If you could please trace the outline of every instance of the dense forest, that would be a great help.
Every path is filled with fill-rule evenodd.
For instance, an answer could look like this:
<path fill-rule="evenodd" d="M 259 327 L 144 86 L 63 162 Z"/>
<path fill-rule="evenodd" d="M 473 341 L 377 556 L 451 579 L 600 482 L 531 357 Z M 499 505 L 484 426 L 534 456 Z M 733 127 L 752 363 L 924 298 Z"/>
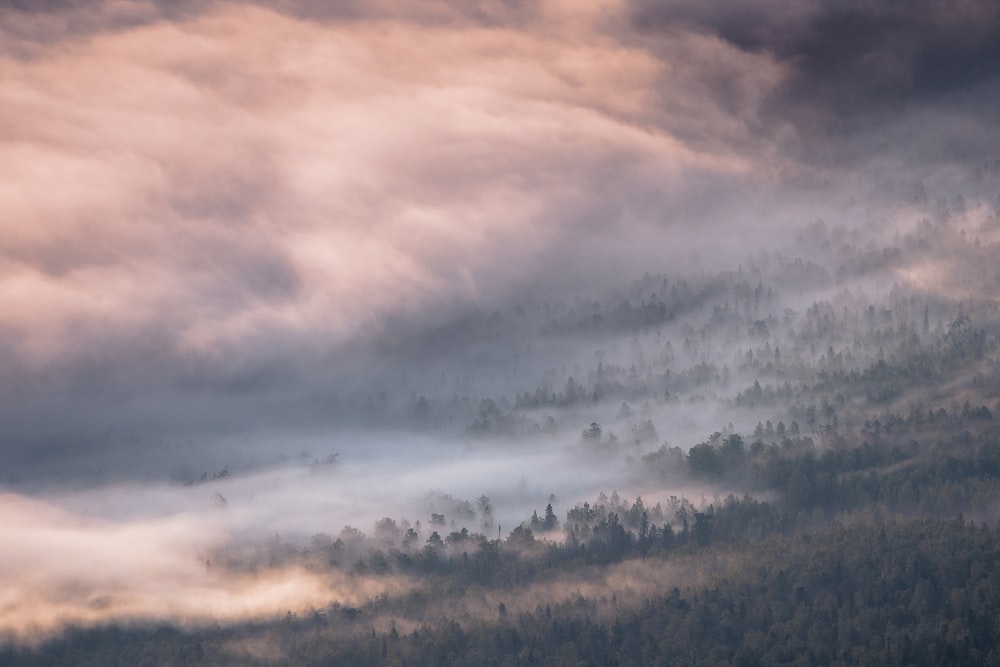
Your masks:
<path fill-rule="evenodd" d="M 244 621 L 175 623 L 154 614 L 87 625 L 70 623 L 60 632 L 5 644 L 0 664 L 480 665 L 966 665 L 1000 663 L 1000 422 L 1000 308 L 986 292 L 953 300 L 892 277 L 923 248 L 950 248 L 953 257 L 985 266 L 994 246 L 958 234 L 944 217 L 936 224 L 925 222 L 883 250 L 860 246 L 843 230 L 816 224 L 788 252 L 757 257 L 745 267 L 697 276 L 647 275 L 601 298 L 517 303 L 509 313 L 469 311 L 430 332 L 376 344 L 384 358 L 417 358 L 388 390 L 340 397 L 330 408 L 359 422 L 410 429 L 475 450 L 521 452 L 524 447 L 559 448 L 575 462 L 554 477 L 620 467 L 622 485 L 579 498 L 521 490 L 534 509 L 510 523 L 511 502 L 484 493 L 468 498 L 433 489 L 406 515 L 384 515 L 368 531 L 354 527 L 219 546 L 205 557 L 205 567 L 228 577 L 258 578 L 295 567 L 327 580 L 374 583 L 367 597 L 294 608 Z M 180 490 L 214 489 L 217 512 L 239 503 L 237 482 L 254 469 L 226 465 L 218 471 L 191 471 L 171 482 Z M 349 451 L 289 461 L 336 485 L 353 454 Z M 807 243 L 826 247 L 827 255 L 793 255 Z M 458 367 L 478 369 L 479 375 L 448 376 Z M 983 221 L 984 232 L 997 224 L 995 212 Z"/>

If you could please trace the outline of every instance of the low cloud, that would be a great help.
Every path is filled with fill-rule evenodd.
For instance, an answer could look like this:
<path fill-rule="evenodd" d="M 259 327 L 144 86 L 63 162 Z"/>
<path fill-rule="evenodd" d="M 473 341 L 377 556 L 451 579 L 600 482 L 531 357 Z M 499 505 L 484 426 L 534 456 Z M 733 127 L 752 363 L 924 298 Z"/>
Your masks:
<path fill-rule="evenodd" d="M 299 566 L 240 573 L 209 562 L 211 555 L 229 538 L 222 518 L 176 514 L 153 520 L 114 521 L 72 513 L 45 502 L 7 493 L 0 495 L 0 528 L 5 548 L 0 560 L 0 577 L 5 583 L 0 599 L 0 638 L 20 642 L 37 642 L 68 626 L 140 621 L 165 621 L 184 626 L 213 622 L 272 618 L 286 610 L 295 611 L 324 607 L 336 602 L 349 605 L 359 604 L 387 590 L 398 591 L 406 583 L 392 576 L 375 580 L 328 570 L 318 575 Z"/>

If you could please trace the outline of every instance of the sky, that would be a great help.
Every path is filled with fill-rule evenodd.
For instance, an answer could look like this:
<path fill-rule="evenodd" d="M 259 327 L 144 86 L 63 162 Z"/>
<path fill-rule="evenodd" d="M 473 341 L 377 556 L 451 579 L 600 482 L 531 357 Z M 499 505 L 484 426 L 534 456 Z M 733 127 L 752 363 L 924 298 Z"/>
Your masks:
<path fill-rule="evenodd" d="M 732 268 L 754 250 L 771 250 L 817 219 L 886 232 L 913 222 L 921 196 L 978 190 L 974 172 L 1000 158 L 1000 6 L 989 0 L 753 1 L 621 0 L 362 2 L 221 2 L 6 0 L 0 8 L 0 454 L 18 482 L 54 474 L 65 486 L 127 449 L 132 456 L 115 483 L 149 476 L 137 458 L 160 465 L 164 444 L 250 436 L 261 451 L 301 423 L 323 421 L 315 396 L 364 379 L 369 369 L 355 361 L 358 347 L 438 325 L 469 303 L 494 307 L 534 291 L 551 294 L 667 268 Z M 9 494 L 0 503 L 63 527 L 65 497 L 52 508 Z M 203 525 L 189 539 L 201 546 Z"/>

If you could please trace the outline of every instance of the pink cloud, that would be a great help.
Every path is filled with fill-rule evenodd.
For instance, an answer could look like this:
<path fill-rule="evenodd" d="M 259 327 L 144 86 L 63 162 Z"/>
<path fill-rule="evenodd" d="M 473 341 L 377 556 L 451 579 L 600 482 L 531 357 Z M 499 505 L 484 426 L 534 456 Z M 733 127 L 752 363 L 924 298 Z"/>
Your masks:
<path fill-rule="evenodd" d="M 676 83 L 676 112 L 731 123 L 685 80 L 683 61 L 674 66 L 602 34 L 603 20 L 618 10 L 612 3 L 584 12 L 554 6 L 533 25 L 489 28 L 474 23 L 412 22 L 391 18 L 314 22 L 255 7 L 227 5 L 181 22 L 154 21 L 102 32 L 27 59 L 3 58 L 0 226 L 7 255 L 0 274 L 3 326 L 45 343 L 44 355 L 57 354 L 61 340 L 88 330 L 155 322 L 171 334 L 179 349 L 207 350 L 253 338 L 260 330 L 345 336 L 386 308 L 450 293 L 475 295 L 515 264 L 575 232 L 561 211 L 586 207 L 610 162 L 630 180 L 675 183 L 697 173 L 746 173 L 747 159 L 720 145 L 707 152 L 664 130 L 662 101 L 652 90 Z M 709 39 L 682 35 L 683 47 L 724 60 L 734 55 Z M 753 92 L 774 83 L 762 61 L 742 84 Z"/>

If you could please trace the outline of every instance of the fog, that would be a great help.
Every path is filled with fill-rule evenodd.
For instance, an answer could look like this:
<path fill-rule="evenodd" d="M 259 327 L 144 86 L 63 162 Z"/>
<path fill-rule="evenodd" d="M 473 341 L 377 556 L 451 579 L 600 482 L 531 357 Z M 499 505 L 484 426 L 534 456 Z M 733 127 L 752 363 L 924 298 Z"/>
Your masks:
<path fill-rule="evenodd" d="M 85 478 L 86 489 L 67 489 L 71 482 L 35 487 L 30 495 L 6 493 L 0 498 L 5 548 L 0 567 L 6 581 L 0 630 L 5 639 L 30 643 L 48 638 L 68 625 L 100 624 L 118 620 L 165 621 L 192 627 L 212 621 L 269 620 L 286 612 L 362 603 L 384 593 L 398 594 L 417 584 L 406 577 L 386 575 L 375 577 L 303 567 L 295 551 L 340 536 L 361 557 L 368 547 L 351 546 L 355 527 L 375 539 L 378 520 L 391 516 L 403 530 L 414 525 L 421 544 L 435 529 L 443 536 L 460 529 L 505 535 L 551 502 L 561 513 L 598 489 L 619 489 L 625 498 L 644 494 L 648 502 L 674 495 L 696 499 L 722 491 L 718 486 L 679 481 L 667 488 L 654 484 L 608 453 L 595 453 L 551 435 L 545 441 L 461 443 L 397 434 L 376 440 L 344 442 L 337 461 L 302 455 L 281 464 L 259 466 L 244 474 L 230 473 L 227 468 L 182 484 L 164 480 L 103 484 Z M 270 452 L 280 448 L 274 443 L 243 443 L 240 452 L 250 445 Z M 487 515 L 478 500 L 486 495 L 492 506 Z"/>
<path fill-rule="evenodd" d="M 377 581 L 356 577 L 321 576 L 296 566 L 255 573 L 236 573 L 212 566 L 208 556 L 226 536 L 226 516 L 176 511 L 155 518 L 117 517 L 112 520 L 93 516 L 88 509 L 78 514 L 53 505 L 4 493 L 0 501 L 5 548 L 1 563 L 5 579 L 0 629 L 5 640 L 36 642 L 71 624 L 98 624 L 124 619 L 147 621 L 167 620 L 182 624 L 243 620 L 273 617 L 277 608 L 327 605 L 334 601 L 355 603 L 387 591 L 397 591 L 406 584 L 385 576 Z"/>
<path fill-rule="evenodd" d="M 420 523 L 419 541 L 465 528 L 499 540 L 551 503 L 557 516 L 606 492 L 653 505 L 680 496 L 693 502 L 750 490 L 742 479 L 698 480 L 683 467 L 683 454 L 710 438 L 794 426 L 820 444 L 835 438 L 833 420 L 862 424 L 870 415 L 864 397 L 811 393 L 832 371 L 863 372 L 899 346 L 962 341 L 998 321 L 1000 217 L 999 10 L 986 0 L 955 5 L 760 1 L 744 4 L 612 0 L 581 3 L 432 2 L 405 10 L 390 3 L 232 2 L 5 3 L 0 10 L 0 506 L 5 544 L 20 545 L 0 557 L 0 633 L 27 640 L 73 625 L 155 617 L 183 623 L 254 618 L 341 601 L 353 604 L 412 581 L 305 569 L 297 560 L 248 573 L 271 540 L 303 550 L 319 534 L 336 539 L 348 525 L 374 539 L 376 522 L 391 517 L 403 531 Z M 914 406 L 932 395 L 886 381 L 877 406 Z M 971 373 L 951 386 L 974 400 L 982 377 Z"/>

